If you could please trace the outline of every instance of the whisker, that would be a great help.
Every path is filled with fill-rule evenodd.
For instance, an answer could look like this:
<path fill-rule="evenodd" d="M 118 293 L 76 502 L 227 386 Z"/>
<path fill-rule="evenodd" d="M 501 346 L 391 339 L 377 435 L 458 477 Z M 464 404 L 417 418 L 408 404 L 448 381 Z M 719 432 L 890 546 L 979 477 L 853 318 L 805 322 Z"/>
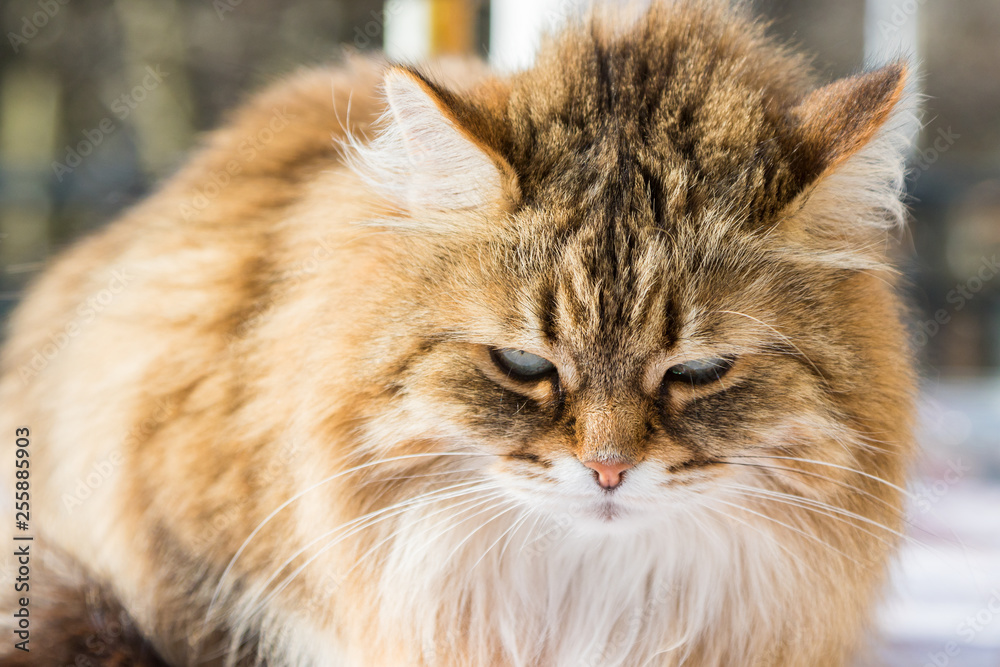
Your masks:
<path fill-rule="evenodd" d="M 448 452 L 436 452 L 404 455 L 365 463 L 334 474 L 312 485 L 285 501 L 260 522 L 257 526 L 248 536 L 231 559 L 220 577 L 205 615 L 202 630 L 204 630 L 217 602 L 226 579 L 241 556 L 252 541 L 266 525 L 287 507 L 310 492 L 345 475 L 378 465 L 399 461 L 420 458 L 442 456 L 492 456 L 484 453 Z"/>
<path fill-rule="evenodd" d="M 807 538 L 837 553 L 847 559 L 859 565 L 862 565 L 856 559 L 824 541 L 817 536 L 813 534 L 785 523 L 775 518 L 762 513 L 757 512 L 744 506 L 728 502 L 713 496 L 712 500 L 745 512 L 752 514 L 781 526 Z"/>
<path fill-rule="evenodd" d="M 787 460 L 830 467 L 858 474 L 864 477 L 881 483 L 889 487 L 902 493 L 907 498 L 913 499 L 913 496 L 907 490 L 877 476 L 849 467 L 831 463 L 809 459 L 772 455 L 730 455 L 730 458 L 748 458 L 752 459 L 757 458 L 781 460 Z"/>
<path fill-rule="evenodd" d="M 872 443 L 877 443 L 885 445 L 890 445 L 894 443 L 879 440 L 869 437 L 853 429 L 848 429 L 850 432 L 850 437 L 854 444 L 865 450 L 877 452 L 890 455 L 895 453 L 895 451 L 886 447 L 881 447 Z"/>
<path fill-rule="evenodd" d="M 842 515 L 874 526 L 891 534 L 909 545 L 927 550 L 935 554 L 934 548 L 910 535 L 900 532 L 868 518 L 851 512 L 842 508 L 823 503 L 799 496 L 792 496 L 778 492 L 750 487 L 742 487 L 746 489 L 744 495 L 760 497 L 757 493 L 762 492 L 773 494 L 769 499 L 816 513 L 825 515 L 851 526 L 890 546 L 894 546 L 893 542 L 884 539 L 880 536 L 870 531 L 851 523 L 840 517 L 831 515 L 827 511 Z M 740 492 L 738 487 L 724 487 Z"/>
<path fill-rule="evenodd" d="M 794 342 L 789 336 L 783 333 L 773 326 L 757 318 L 742 312 L 725 310 L 718 310 L 716 312 L 741 316 L 751 320 L 765 327 L 773 332 L 789 345 L 804 359 L 811 365 L 821 379 L 825 376 L 818 367 Z"/>
<path fill-rule="evenodd" d="M 823 480 L 862 495 L 881 504 L 894 512 L 896 516 L 905 520 L 905 513 L 901 511 L 891 503 L 873 494 L 847 482 L 840 480 L 814 472 L 781 466 L 761 464 L 762 463 L 749 463 L 720 460 L 717 461 L 722 464 L 748 467 L 766 470 L 775 470 L 798 474 Z"/>
<path fill-rule="evenodd" d="M 396 533 L 392 533 L 372 547 L 356 561 L 354 565 L 343 575 L 346 576 L 364 562 L 370 555 L 387 542 L 395 538 Z M 450 525 L 431 539 L 426 543 L 434 543 L 449 531 L 471 519 L 476 517 L 493 508 L 489 507 Z M 506 491 L 499 491 L 484 498 L 478 503 L 464 509 L 462 512 L 479 507 L 485 504 L 490 503 L 506 496 Z M 447 515 L 444 519 L 425 529 L 425 533 L 443 524 L 447 524 L 455 518 Z M 453 509 L 451 506 L 430 514 L 427 517 L 433 516 Z"/>
<path fill-rule="evenodd" d="M 453 485 L 405 500 L 358 517 L 321 534 L 299 549 L 275 569 L 274 573 L 261 585 L 264 590 L 287 567 L 302 554 L 314 545 L 330 536 L 346 529 L 349 531 L 336 539 L 331 545 L 369 528 L 381 522 L 395 517 L 414 508 L 437 502 L 480 492 L 482 481 L 476 480 Z"/>
<path fill-rule="evenodd" d="M 725 512 L 717 507 L 712 506 L 708 504 L 702 504 L 701 506 L 717 513 L 729 520 L 735 521 L 754 531 L 763 536 L 770 538 L 771 543 L 787 553 L 791 557 L 797 561 L 802 568 L 807 569 L 806 563 L 802 560 L 800 556 L 783 544 L 780 539 L 776 538 L 773 533 L 769 533 L 756 526 L 744 520 Z"/>
<path fill-rule="evenodd" d="M 461 542 L 454 549 L 445 560 L 447 561 L 477 532 L 493 521 L 506 514 L 520 508 L 515 505 L 499 513 L 485 522 L 479 527 L 473 531 Z M 515 523 L 500 535 L 486 550 L 483 554 L 469 569 L 469 575 L 475 568 L 507 533 L 509 533 L 517 524 Z"/>
<path fill-rule="evenodd" d="M 448 470 L 444 471 L 414 475 L 390 477 L 381 477 L 374 479 L 365 480 L 360 483 L 360 486 L 365 486 L 377 483 L 392 481 L 404 481 L 425 478 L 464 473 L 473 473 L 482 470 L 479 468 L 464 468 L 462 469 Z"/>
<path fill-rule="evenodd" d="M 536 537 L 532 539 L 525 539 L 518 552 L 518 559 L 523 553 L 525 547 L 535 543 L 541 537 Z M 535 532 L 542 517 L 542 514 L 537 514 L 535 519 L 528 531 L 529 538 L 533 532 Z"/>
<path fill-rule="evenodd" d="M 312 563 L 341 541 L 340 537 L 323 546 L 316 554 L 308 559 L 281 582 L 277 588 L 273 591 L 257 605 L 252 614 L 256 614 L 278 595 L 282 592 Z M 395 537 L 396 533 L 394 532 L 367 551 L 352 567 L 343 574 L 342 578 L 347 576 L 366 558 L 386 542 Z M 480 499 L 474 498 L 445 508 L 428 516 L 453 509 L 464 504 L 473 503 Z M 504 494 L 500 492 L 472 506 L 474 508 Z"/>
<path fill-rule="evenodd" d="M 876 527 L 902 539 L 906 539 L 905 535 L 878 522 L 826 503 L 821 503 L 804 498 L 781 493 L 739 485 L 726 485 L 721 487 L 741 494 L 745 496 L 766 500 L 770 500 L 816 513 L 840 521 L 872 536 L 889 545 L 893 544 L 880 536 L 850 522 L 847 518 L 853 519 Z"/>
<path fill-rule="evenodd" d="M 508 547 L 510 546 L 517 531 L 525 524 L 532 513 L 530 511 L 526 511 L 523 515 L 513 527 L 513 530 L 510 534 L 510 536 L 503 546 L 497 560 L 502 561 Z"/>

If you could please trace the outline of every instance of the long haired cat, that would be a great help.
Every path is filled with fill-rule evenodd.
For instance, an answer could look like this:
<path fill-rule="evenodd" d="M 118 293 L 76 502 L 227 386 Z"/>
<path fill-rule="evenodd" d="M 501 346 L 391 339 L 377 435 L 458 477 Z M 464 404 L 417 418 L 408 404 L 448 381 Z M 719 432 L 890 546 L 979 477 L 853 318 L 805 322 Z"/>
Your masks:
<path fill-rule="evenodd" d="M 3 354 L 1 431 L 12 470 L 15 428 L 29 428 L 36 605 L 49 604 L 58 588 L 87 614 L 120 617 L 132 637 L 169 664 L 365 666 L 842 666 L 859 650 L 901 528 L 913 380 L 887 245 L 903 217 L 898 119 L 906 68 L 899 62 L 819 86 L 801 57 L 776 44 L 743 10 L 711 2 L 657 3 L 634 23 L 595 16 L 549 39 L 533 69 L 504 77 L 467 63 L 424 71 L 363 60 L 345 68 L 304 72 L 254 98 L 151 198 L 56 260 L 16 312 Z M 35 606 L 37 650 L 59 633 L 71 605 L 52 615 Z M 48 647 L 59 660 L 102 659 L 90 641 L 73 655 Z"/>

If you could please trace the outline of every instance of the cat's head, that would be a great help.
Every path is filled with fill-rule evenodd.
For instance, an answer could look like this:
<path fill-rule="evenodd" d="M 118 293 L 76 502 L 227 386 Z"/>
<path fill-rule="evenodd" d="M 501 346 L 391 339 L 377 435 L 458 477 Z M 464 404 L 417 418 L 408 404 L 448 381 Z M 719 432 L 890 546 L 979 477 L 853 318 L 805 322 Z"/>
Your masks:
<path fill-rule="evenodd" d="M 413 265 L 400 270 L 412 291 L 390 308 L 393 325 L 377 336 L 418 342 L 393 363 L 392 391 L 370 430 L 372 442 L 394 442 L 393 454 L 432 449 L 486 453 L 471 465 L 528 505 L 608 521 L 662 514 L 716 488 L 770 482 L 809 495 L 837 489 L 851 470 L 893 477 L 881 452 L 898 448 L 910 378 L 884 251 L 886 231 L 900 222 L 900 157 L 888 128 L 903 90 L 906 68 L 898 63 L 815 88 L 799 62 L 741 24 L 688 23 L 656 8 L 634 29 L 623 31 L 582 30 L 551 43 L 534 70 L 455 93 L 411 69 L 393 68 L 386 74 L 387 125 L 372 144 L 360 147 L 354 163 L 396 211 L 378 222 L 412 247 Z M 884 486 L 864 484 L 875 494 L 893 493 Z"/>

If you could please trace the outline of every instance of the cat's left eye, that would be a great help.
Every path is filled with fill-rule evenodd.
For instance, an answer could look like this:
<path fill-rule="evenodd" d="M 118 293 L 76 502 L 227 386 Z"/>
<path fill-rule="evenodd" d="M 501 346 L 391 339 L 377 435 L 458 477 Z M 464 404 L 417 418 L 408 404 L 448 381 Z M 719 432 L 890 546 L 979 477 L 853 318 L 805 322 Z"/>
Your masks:
<path fill-rule="evenodd" d="M 525 351 L 509 348 L 492 349 L 492 355 L 494 362 L 505 372 L 516 379 L 525 380 L 537 380 L 555 371 L 555 366 L 551 362 L 544 358 Z"/>
<path fill-rule="evenodd" d="M 698 386 L 707 384 L 717 381 L 730 370 L 734 362 L 734 357 L 717 357 L 695 360 L 675 365 L 668 369 L 664 381 L 669 382 L 686 382 L 693 386 Z"/>

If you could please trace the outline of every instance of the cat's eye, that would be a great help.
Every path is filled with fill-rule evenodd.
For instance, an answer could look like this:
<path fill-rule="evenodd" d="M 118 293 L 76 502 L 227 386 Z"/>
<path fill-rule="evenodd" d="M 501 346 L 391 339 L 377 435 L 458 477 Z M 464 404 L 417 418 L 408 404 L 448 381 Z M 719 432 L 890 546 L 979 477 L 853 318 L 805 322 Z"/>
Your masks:
<path fill-rule="evenodd" d="M 733 367 L 734 357 L 715 357 L 695 360 L 672 366 L 666 372 L 664 382 L 684 382 L 696 387 L 718 381 Z"/>
<path fill-rule="evenodd" d="M 492 349 L 492 355 L 494 362 L 506 373 L 516 379 L 529 381 L 539 379 L 554 372 L 556 367 L 551 362 L 544 358 L 522 350 L 508 348 Z"/>

